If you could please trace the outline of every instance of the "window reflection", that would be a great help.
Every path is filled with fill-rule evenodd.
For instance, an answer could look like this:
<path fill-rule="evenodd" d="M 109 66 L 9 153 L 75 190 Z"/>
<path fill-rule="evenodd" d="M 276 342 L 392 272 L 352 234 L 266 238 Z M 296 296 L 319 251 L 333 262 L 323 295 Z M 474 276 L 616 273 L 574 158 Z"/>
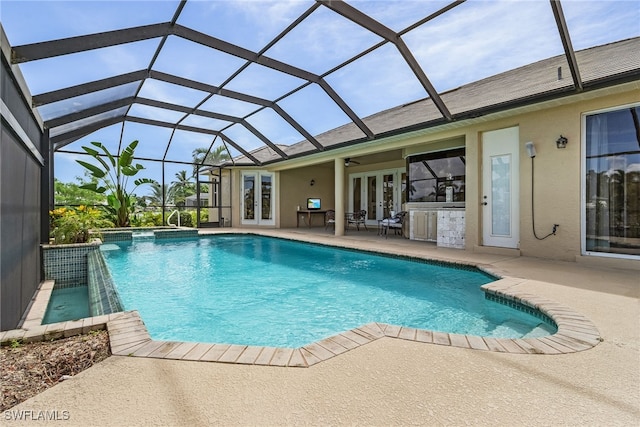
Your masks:
<path fill-rule="evenodd" d="M 586 117 L 586 181 L 585 189 L 586 251 L 636 255 L 640 255 L 640 128 L 638 118 L 640 114 L 640 107 L 633 107 L 609 112 L 590 115 Z"/>
<path fill-rule="evenodd" d="M 465 148 L 446 151 L 412 156 L 408 158 L 409 183 L 407 194 L 408 202 L 465 202 Z"/>

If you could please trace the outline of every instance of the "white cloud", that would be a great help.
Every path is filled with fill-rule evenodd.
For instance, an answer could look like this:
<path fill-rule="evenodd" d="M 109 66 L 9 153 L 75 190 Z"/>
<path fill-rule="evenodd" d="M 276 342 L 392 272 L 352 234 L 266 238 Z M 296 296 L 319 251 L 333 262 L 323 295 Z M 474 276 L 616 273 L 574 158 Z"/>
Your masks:
<path fill-rule="evenodd" d="M 320 8 L 315 11 L 267 52 L 267 56 L 272 56 L 313 72 L 321 74 L 338 65 L 353 56 L 379 42 L 381 38 L 367 31 L 361 27 L 326 8 Z"/>
<path fill-rule="evenodd" d="M 429 77 L 439 91 L 450 89 L 460 85 L 545 58 L 563 52 L 553 19 L 552 12 L 547 2 L 521 2 L 503 1 L 481 2 L 466 3 L 407 34 L 405 39 Z"/>
<path fill-rule="evenodd" d="M 91 61 L 94 66 L 101 67 L 107 71 L 109 75 L 118 75 L 147 68 L 152 58 L 158 44 L 157 40 L 151 40 L 132 44 L 113 46 L 108 48 L 100 49 L 94 52 L 89 52 L 85 54 L 95 56 L 95 62 Z"/>
<path fill-rule="evenodd" d="M 296 0 L 283 0 L 277 1 L 256 0 L 252 1 L 235 1 L 225 4 L 230 6 L 245 15 L 248 19 L 253 21 L 261 26 L 277 29 L 286 27 L 292 21 L 298 17 L 303 9 L 307 8 L 301 8 L 302 1 Z"/>
<path fill-rule="evenodd" d="M 636 172 L 640 172 L 640 163 L 634 163 L 629 165 L 628 164 L 626 171 L 627 173 Z"/>
<path fill-rule="evenodd" d="M 447 0 L 431 0 L 427 1 L 419 0 L 399 0 L 371 1 L 351 0 L 353 1 L 346 1 L 356 8 L 367 14 L 384 25 L 392 29 L 397 32 L 403 30 L 414 23 L 420 18 L 424 18 L 430 15 L 434 12 L 452 3 Z"/>
<path fill-rule="evenodd" d="M 366 57 L 362 58 L 327 78 L 336 90 L 362 118 L 376 112 L 427 96 L 426 91 L 417 80 L 397 49 L 391 44 L 387 44 Z"/>
<path fill-rule="evenodd" d="M 247 120 L 251 125 L 276 144 L 281 144 L 288 145 L 296 143 L 304 139 L 298 132 L 272 110 L 270 109 L 266 109 L 248 118 Z"/>
<path fill-rule="evenodd" d="M 607 1 L 563 1 L 563 9 L 569 31 L 571 35 L 573 47 L 578 50 L 640 35 L 640 9 L 637 0 L 609 0 Z"/>

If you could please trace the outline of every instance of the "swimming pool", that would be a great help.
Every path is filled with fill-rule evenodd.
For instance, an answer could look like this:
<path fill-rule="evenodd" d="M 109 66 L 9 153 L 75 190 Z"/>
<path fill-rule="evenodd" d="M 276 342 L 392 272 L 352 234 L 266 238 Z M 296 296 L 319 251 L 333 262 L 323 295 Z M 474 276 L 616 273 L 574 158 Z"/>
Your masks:
<path fill-rule="evenodd" d="M 156 241 L 147 240 L 105 245 L 103 253 L 126 310 L 138 310 L 153 338 L 160 340 L 192 341 L 295 348 L 371 322 L 379 322 L 430 330 L 472 335 L 511 338 L 546 335 L 555 331 L 538 318 L 486 299 L 479 287 L 496 279 L 476 269 L 434 264 L 260 236 L 244 235 L 220 235 L 197 239 Z"/>

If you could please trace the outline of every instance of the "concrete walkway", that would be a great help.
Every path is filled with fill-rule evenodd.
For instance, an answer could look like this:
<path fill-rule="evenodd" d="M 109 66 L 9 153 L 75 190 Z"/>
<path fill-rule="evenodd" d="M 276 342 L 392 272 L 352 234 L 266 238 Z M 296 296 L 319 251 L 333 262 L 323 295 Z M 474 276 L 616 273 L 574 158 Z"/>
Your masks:
<path fill-rule="evenodd" d="M 152 359 L 114 356 L 2 414 L 2 423 L 9 425 L 35 425 L 33 421 L 11 422 L 15 415 L 39 416 L 54 415 L 69 420 L 52 422 L 67 426 L 126 426 L 174 425 L 178 426 L 311 424 L 316 425 L 608 425 L 638 425 L 640 421 L 640 274 L 638 270 L 601 268 L 574 263 L 553 262 L 536 259 L 441 249 L 398 238 L 381 239 L 373 233 L 337 237 L 291 230 L 269 232 L 277 235 L 349 246 L 478 263 L 510 276 L 531 279 L 521 283 L 522 290 L 569 306 L 595 323 L 604 341 L 591 350 L 561 355 L 509 354 L 458 348 L 400 340 L 386 337 L 305 369 Z"/>

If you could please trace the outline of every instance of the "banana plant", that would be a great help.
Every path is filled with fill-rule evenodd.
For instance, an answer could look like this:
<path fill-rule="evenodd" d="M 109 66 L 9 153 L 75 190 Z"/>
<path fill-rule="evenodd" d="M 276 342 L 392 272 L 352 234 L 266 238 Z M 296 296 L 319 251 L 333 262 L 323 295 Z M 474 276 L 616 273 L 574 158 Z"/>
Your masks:
<path fill-rule="evenodd" d="M 145 168 L 140 164 L 134 164 L 134 151 L 138 144 L 137 139 L 128 145 L 117 158 L 111 154 L 107 148 L 100 142 L 90 142 L 95 148 L 85 146 L 81 148 L 99 163 L 98 165 L 79 160 L 75 160 L 87 170 L 93 177 L 97 178 L 97 182 L 92 182 L 79 187 L 101 194 L 107 194 L 107 204 L 106 208 L 116 227 L 128 227 L 130 223 L 130 215 L 135 207 L 135 199 L 132 192 L 140 185 L 157 183 L 154 179 L 144 178 L 139 178 L 134 181 L 134 188 L 128 192 L 129 179 Z"/>

